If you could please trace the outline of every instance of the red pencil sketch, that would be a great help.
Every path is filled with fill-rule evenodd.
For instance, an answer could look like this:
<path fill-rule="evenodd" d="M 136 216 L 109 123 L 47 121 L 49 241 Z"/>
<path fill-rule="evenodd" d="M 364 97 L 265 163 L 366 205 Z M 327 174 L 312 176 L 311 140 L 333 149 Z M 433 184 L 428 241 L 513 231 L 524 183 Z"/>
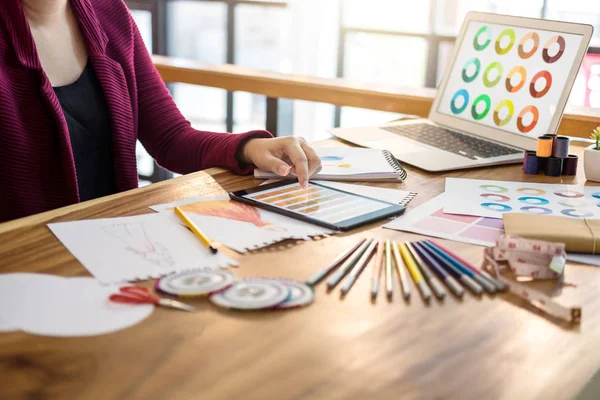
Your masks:
<path fill-rule="evenodd" d="M 201 215 L 218 217 L 243 222 L 251 223 L 257 227 L 275 231 L 288 231 L 285 228 L 273 225 L 272 223 L 263 221 L 260 213 L 258 209 L 252 206 L 239 202 L 227 200 L 209 200 L 207 201 L 202 201 L 181 206 L 180 208 L 186 211 Z"/>
<path fill-rule="evenodd" d="M 121 241 L 126 246 L 125 249 L 138 255 L 146 261 L 164 267 L 174 266 L 175 262 L 169 253 L 168 249 L 158 242 L 151 239 L 145 229 L 143 223 L 134 223 L 132 224 L 125 224 L 111 225 L 102 227 L 103 231 Z"/>

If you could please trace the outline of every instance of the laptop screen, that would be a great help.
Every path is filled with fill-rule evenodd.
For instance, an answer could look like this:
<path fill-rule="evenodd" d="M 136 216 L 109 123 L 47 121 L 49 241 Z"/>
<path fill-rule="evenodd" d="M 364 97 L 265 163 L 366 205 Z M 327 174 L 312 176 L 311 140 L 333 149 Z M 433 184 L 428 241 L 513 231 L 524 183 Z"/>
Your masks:
<path fill-rule="evenodd" d="M 511 133 L 535 137 L 548 133 L 551 122 L 579 49 L 583 35 L 470 21 L 457 54 L 438 107 L 438 112 L 453 117 L 484 125 Z"/>

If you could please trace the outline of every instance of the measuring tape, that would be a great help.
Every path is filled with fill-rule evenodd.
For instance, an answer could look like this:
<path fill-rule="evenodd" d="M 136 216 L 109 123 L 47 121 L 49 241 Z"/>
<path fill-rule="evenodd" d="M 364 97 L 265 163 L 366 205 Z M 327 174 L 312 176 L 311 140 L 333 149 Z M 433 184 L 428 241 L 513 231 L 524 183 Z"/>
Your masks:
<path fill-rule="evenodd" d="M 483 268 L 488 270 L 499 280 L 507 285 L 510 292 L 528 301 L 537 307 L 557 317 L 579 324 L 581 320 L 581 307 L 567 307 L 560 304 L 548 296 L 523 284 L 504 277 L 500 272 L 510 269 L 516 276 L 529 277 L 535 279 L 562 279 L 566 260 L 565 244 L 525 239 L 518 237 L 505 235 L 498 239 L 495 247 L 485 248 Z"/>

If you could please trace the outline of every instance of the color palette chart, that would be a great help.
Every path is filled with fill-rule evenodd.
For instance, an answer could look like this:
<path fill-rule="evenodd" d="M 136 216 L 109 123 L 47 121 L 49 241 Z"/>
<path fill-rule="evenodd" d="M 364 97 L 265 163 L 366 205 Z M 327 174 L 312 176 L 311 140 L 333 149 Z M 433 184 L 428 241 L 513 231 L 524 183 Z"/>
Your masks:
<path fill-rule="evenodd" d="M 494 246 L 497 239 L 504 235 L 503 221 L 498 219 L 466 215 L 459 215 L 444 213 L 444 207 L 446 203 L 446 194 L 443 193 L 405 214 L 384 225 L 384 228 L 409 232 L 477 245 L 486 246 Z"/>
<path fill-rule="evenodd" d="M 446 198 L 444 208 L 444 213 L 459 214 L 493 218 L 502 218 L 503 213 L 514 212 L 541 215 L 549 215 L 578 218 L 600 219 L 600 186 L 567 185 L 555 184 L 541 184 L 525 182 L 494 181 L 446 178 Z"/>
<path fill-rule="evenodd" d="M 314 218 L 332 223 L 336 223 L 352 219 L 368 213 L 388 208 L 389 204 L 366 198 L 356 196 L 333 190 L 323 186 L 312 185 L 308 189 L 304 189 L 297 183 L 290 184 L 247 196 L 257 201 L 289 211 L 293 211 Z"/>
<path fill-rule="evenodd" d="M 470 22 L 450 74 L 438 111 L 444 114 L 522 135 L 536 137 L 547 133 L 556 108 L 562 93 L 582 39 L 581 35 L 538 30 L 527 28 Z"/>

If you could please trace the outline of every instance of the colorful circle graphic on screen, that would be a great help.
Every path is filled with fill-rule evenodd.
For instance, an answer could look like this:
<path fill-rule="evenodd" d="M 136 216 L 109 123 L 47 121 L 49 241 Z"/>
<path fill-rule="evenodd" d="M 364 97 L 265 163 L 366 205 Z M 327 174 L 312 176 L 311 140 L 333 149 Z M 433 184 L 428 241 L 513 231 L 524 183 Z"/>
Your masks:
<path fill-rule="evenodd" d="M 512 48 L 514 44 L 516 37 L 515 33 L 513 29 L 504 29 L 499 35 L 496 40 L 495 45 L 495 50 L 499 55 L 503 55 L 509 52 Z M 502 48 L 502 41 L 504 37 L 508 37 L 509 41 L 506 47 Z"/>
<path fill-rule="evenodd" d="M 512 210 L 512 207 L 509 206 L 504 204 L 496 203 L 482 203 L 481 206 L 486 209 L 497 212 L 507 212 Z"/>
<path fill-rule="evenodd" d="M 517 127 L 519 131 L 523 133 L 527 133 L 534 129 L 538 121 L 539 117 L 539 112 L 536 106 L 530 105 L 523 108 L 519 114 L 517 120 Z M 523 120 L 526 114 L 528 114 L 529 112 L 532 116 L 532 121 L 527 125 L 524 124 Z"/>
<path fill-rule="evenodd" d="M 522 207 L 521 210 L 522 211 L 532 214 L 544 215 L 551 214 L 552 210 L 549 209 L 544 207 L 532 206 L 525 206 L 527 207 Z"/>
<path fill-rule="evenodd" d="M 529 88 L 530 93 L 532 97 L 537 98 L 543 97 L 550 89 L 552 82 L 552 75 L 547 71 L 540 71 L 535 74 L 530 83 Z M 536 82 L 540 79 L 545 79 L 545 87 L 541 90 L 539 92 L 536 88 Z"/>
<path fill-rule="evenodd" d="M 592 196 L 593 197 L 597 199 L 600 199 L 600 192 L 595 192 L 597 193 L 593 193 Z"/>
<path fill-rule="evenodd" d="M 524 59 L 530 58 L 537 50 L 539 46 L 539 35 L 534 32 L 529 32 L 522 38 L 518 46 L 518 53 L 521 58 Z M 529 40 L 533 40 L 533 46 L 530 51 L 525 51 L 524 47 Z"/>
<path fill-rule="evenodd" d="M 525 196 L 527 197 L 522 197 L 518 199 L 520 201 L 527 204 L 538 205 L 544 205 L 549 204 L 548 200 L 543 198 L 537 197 Z"/>
<path fill-rule="evenodd" d="M 536 188 L 520 188 L 516 190 L 518 191 L 516 192 L 521 192 L 529 195 L 540 196 L 546 194 L 546 191 Z"/>
<path fill-rule="evenodd" d="M 555 195 L 560 197 L 569 198 L 579 198 L 584 197 L 584 194 L 576 191 L 562 190 L 563 191 L 558 191 L 554 192 Z"/>
<path fill-rule="evenodd" d="M 486 198 L 490 201 L 501 202 L 505 202 L 510 201 L 510 197 L 504 195 L 492 193 L 485 193 L 480 195 L 480 197 Z"/>
<path fill-rule="evenodd" d="M 586 218 L 591 217 L 595 214 L 594 213 L 586 211 L 573 209 L 565 209 L 561 211 L 562 214 L 567 216 L 579 218 Z"/>
<path fill-rule="evenodd" d="M 489 27 L 487 26 L 482 26 L 475 35 L 473 44 L 475 49 L 475 50 L 479 51 L 483 50 L 490 44 L 491 40 L 491 31 Z M 485 34 L 486 38 L 485 42 L 481 43 L 481 41 L 480 36 Z"/>
<path fill-rule="evenodd" d="M 485 70 L 483 76 L 483 81 L 485 86 L 489 88 L 493 87 L 494 86 L 502 79 L 503 69 L 502 65 L 498 62 L 491 62 Z M 497 76 L 492 80 L 490 80 L 488 75 L 493 70 L 497 71 Z"/>
<path fill-rule="evenodd" d="M 465 65 L 462 71 L 462 77 L 464 82 L 468 83 L 473 81 L 478 75 L 480 71 L 481 65 L 479 59 L 475 58 L 471 58 Z M 472 65 L 476 66 L 475 67 L 475 71 L 470 77 L 468 74 L 468 68 Z"/>
<path fill-rule="evenodd" d="M 463 112 L 466 108 L 468 105 L 469 100 L 469 96 L 468 91 L 464 89 L 459 89 L 453 96 L 451 100 L 450 107 L 453 114 L 459 114 Z M 459 106 L 455 105 L 458 98 L 462 98 L 463 100 L 463 104 Z"/>
<path fill-rule="evenodd" d="M 526 81 L 527 76 L 526 69 L 522 66 L 517 66 L 512 68 L 508 74 L 505 80 L 505 85 L 507 90 L 512 93 L 516 92 L 522 88 Z M 515 74 L 519 74 L 520 78 L 520 82 L 515 85 L 512 84 L 511 79 Z"/>
<path fill-rule="evenodd" d="M 498 103 L 498 104 L 494 110 L 493 117 L 495 124 L 500 127 L 506 125 L 511 119 L 513 115 L 514 111 L 514 106 L 511 100 L 505 99 Z M 508 112 L 504 118 L 500 119 L 500 113 L 503 108 L 507 108 Z"/>
<path fill-rule="evenodd" d="M 483 95 L 478 96 L 473 103 L 471 110 L 472 117 L 476 120 L 480 120 L 484 118 L 485 118 L 489 111 L 491 106 L 491 100 L 489 96 L 485 94 L 481 94 Z M 481 112 L 477 112 L 477 106 L 482 102 L 486 103 L 485 104 L 485 109 Z"/>
<path fill-rule="evenodd" d="M 545 44 L 543 48 L 542 55 L 543 60 L 547 63 L 553 63 L 559 60 L 562 56 L 564 52 L 566 45 L 565 39 L 561 36 L 556 35 L 549 39 Z M 551 46 L 556 43 L 557 43 L 559 47 L 558 52 L 553 56 L 549 56 L 549 50 Z"/>
<path fill-rule="evenodd" d="M 508 192 L 508 189 L 507 188 L 496 185 L 483 185 L 479 188 L 489 192 L 498 193 L 504 193 Z"/>
<path fill-rule="evenodd" d="M 580 199 L 574 198 L 576 199 L 569 199 L 559 202 L 558 204 L 567 208 L 579 208 L 588 207 L 589 203 L 588 202 L 584 200 L 579 198 Z"/>

